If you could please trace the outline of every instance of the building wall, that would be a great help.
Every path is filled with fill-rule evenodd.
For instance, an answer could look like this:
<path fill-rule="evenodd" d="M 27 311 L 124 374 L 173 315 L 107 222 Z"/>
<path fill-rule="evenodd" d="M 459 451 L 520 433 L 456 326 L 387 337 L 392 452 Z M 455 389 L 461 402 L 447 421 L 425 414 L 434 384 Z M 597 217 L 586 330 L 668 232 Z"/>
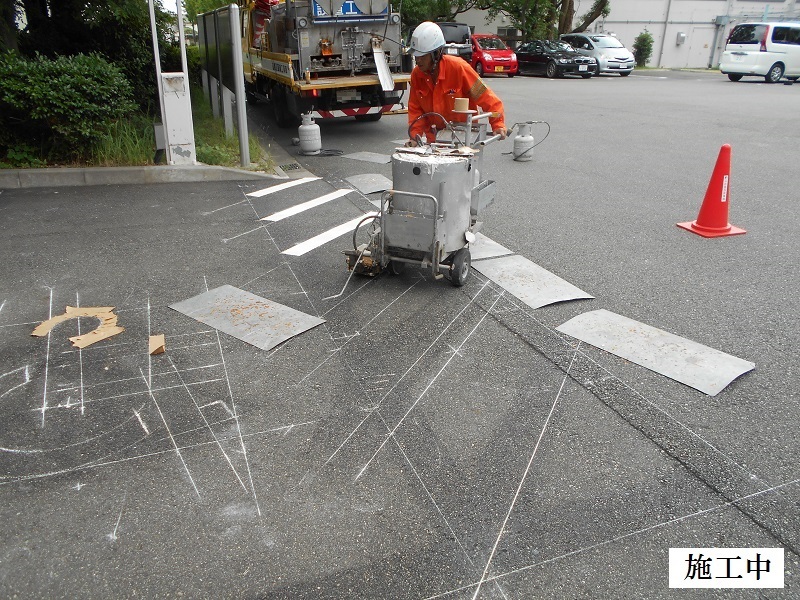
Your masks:
<path fill-rule="evenodd" d="M 800 21 L 800 0 L 611 0 L 611 12 L 607 18 L 597 20 L 590 26 L 589 31 L 611 33 L 630 49 L 635 39 L 645 28 L 654 38 L 653 54 L 647 66 L 669 68 L 701 68 L 716 67 L 731 27 L 738 23 L 750 20 L 791 20 Z M 458 16 L 460 20 L 473 27 L 474 32 L 497 33 L 498 29 L 511 26 L 500 17 L 486 24 L 486 12 L 473 10 Z M 588 11 L 592 4 L 592 0 L 577 0 L 575 24 L 579 16 Z"/>

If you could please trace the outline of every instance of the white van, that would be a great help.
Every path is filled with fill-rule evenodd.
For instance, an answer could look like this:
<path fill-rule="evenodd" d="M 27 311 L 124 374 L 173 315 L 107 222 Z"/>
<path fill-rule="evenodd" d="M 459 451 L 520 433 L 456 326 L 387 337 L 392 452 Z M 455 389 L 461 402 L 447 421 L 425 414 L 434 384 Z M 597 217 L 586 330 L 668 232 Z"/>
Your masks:
<path fill-rule="evenodd" d="M 800 78 L 800 23 L 792 22 L 754 22 L 738 24 L 731 30 L 720 63 L 720 71 L 732 81 L 739 81 L 745 76 L 764 76 L 766 83 L 777 83 L 783 77 L 793 81 Z"/>

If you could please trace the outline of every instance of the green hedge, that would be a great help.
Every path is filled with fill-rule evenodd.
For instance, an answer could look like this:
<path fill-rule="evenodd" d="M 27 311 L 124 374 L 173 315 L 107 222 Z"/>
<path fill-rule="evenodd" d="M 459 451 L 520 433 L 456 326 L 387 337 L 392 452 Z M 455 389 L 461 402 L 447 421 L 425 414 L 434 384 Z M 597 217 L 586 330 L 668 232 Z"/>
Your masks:
<path fill-rule="evenodd" d="M 117 120 L 136 108 L 132 98 L 131 86 L 121 71 L 100 55 L 95 54 L 49 59 L 38 55 L 34 58 L 24 58 L 12 52 L 0 57 L 0 160 L 13 158 L 15 149 L 36 147 L 41 158 L 49 160 L 79 161 L 91 155 L 94 146 L 102 139 Z"/>

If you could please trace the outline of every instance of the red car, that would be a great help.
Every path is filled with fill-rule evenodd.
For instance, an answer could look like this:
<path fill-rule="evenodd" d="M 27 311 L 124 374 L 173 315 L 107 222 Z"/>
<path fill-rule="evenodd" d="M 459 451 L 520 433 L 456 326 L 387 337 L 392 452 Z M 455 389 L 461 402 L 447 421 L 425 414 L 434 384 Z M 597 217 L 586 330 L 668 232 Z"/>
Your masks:
<path fill-rule="evenodd" d="M 511 77 L 518 73 L 518 63 L 516 55 L 499 37 L 493 34 L 472 34 L 473 53 L 471 64 L 480 76 L 492 73 L 499 74 L 503 73 Z"/>

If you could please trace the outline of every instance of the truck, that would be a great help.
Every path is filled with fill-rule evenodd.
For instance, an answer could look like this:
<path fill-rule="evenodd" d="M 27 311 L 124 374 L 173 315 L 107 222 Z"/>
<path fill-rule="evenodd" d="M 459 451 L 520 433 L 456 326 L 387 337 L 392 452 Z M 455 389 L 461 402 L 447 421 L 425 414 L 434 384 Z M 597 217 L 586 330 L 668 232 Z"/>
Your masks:
<path fill-rule="evenodd" d="M 245 90 L 251 100 L 265 99 L 269 101 L 278 127 L 292 127 L 299 123 L 304 113 L 315 119 L 354 117 L 359 121 L 378 121 L 384 114 L 407 111 L 401 100 L 411 78 L 402 51 L 400 14 L 392 10 L 388 0 L 240 0 L 240 9 Z"/>

